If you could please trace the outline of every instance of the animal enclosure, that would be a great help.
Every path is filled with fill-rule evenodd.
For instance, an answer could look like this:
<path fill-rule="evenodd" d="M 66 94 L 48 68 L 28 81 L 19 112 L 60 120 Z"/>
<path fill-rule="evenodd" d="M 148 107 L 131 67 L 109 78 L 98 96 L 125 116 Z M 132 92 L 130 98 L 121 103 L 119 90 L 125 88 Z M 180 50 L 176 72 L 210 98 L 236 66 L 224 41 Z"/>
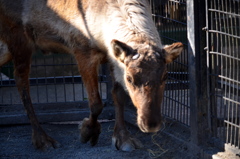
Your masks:
<path fill-rule="evenodd" d="M 211 0 L 213 1 L 207 1 L 207 18 L 206 25 L 207 45 L 206 49 L 208 57 L 208 61 L 209 71 L 208 73 L 210 86 L 209 91 L 210 104 L 213 136 L 225 142 L 226 148 L 231 149 L 236 148 L 236 153 L 240 151 L 240 82 L 240 21 L 240 2 L 235 0 L 231 0 L 223 1 Z"/>
<path fill-rule="evenodd" d="M 150 0 L 154 20 L 163 44 L 168 44 L 179 41 L 183 43 L 185 47 L 180 57 L 172 64 L 168 66 L 168 79 L 165 90 L 162 108 L 162 114 L 167 118 L 187 127 L 191 132 L 191 143 L 200 146 L 210 144 L 212 147 L 217 148 L 221 151 L 225 150 L 236 155 L 240 155 L 240 54 L 240 0 L 206 0 L 200 2 L 196 0 L 191 1 L 183 0 Z M 81 77 L 78 72 L 75 59 L 68 55 L 59 53 L 43 56 L 41 52 L 36 52 L 33 57 L 30 76 L 31 94 L 33 104 L 41 122 L 59 121 L 80 120 L 88 115 L 87 103 L 88 99 Z M 0 68 L 0 125 L 28 123 L 22 104 L 15 85 L 13 74 L 13 64 L 9 63 Z M 100 69 L 99 81 L 100 93 L 105 105 L 105 110 L 101 118 L 114 119 L 111 95 L 111 79 L 107 65 L 103 65 Z M 5 45 L 0 43 L 0 51 L 4 50 Z"/>

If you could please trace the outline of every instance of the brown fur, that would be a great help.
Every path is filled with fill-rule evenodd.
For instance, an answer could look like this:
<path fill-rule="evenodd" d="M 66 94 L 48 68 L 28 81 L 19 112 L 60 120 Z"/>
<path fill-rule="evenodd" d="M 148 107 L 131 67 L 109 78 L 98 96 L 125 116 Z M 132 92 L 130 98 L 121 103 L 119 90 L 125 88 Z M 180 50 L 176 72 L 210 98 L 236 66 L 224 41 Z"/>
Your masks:
<path fill-rule="evenodd" d="M 101 127 L 97 119 L 103 108 L 102 102 L 98 90 L 98 67 L 103 62 L 109 61 L 112 67 L 112 73 L 114 85 L 113 90 L 113 97 L 116 109 L 116 122 L 113 137 L 113 143 L 116 148 L 127 151 L 141 147 L 141 143 L 130 135 L 124 124 L 124 113 L 125 93 L 129 95 L 137 109 L 138 116 L 137 121 L 140 129 L 144 132 L 155 132 L 160 129 L 161 121 L 161 105 L 166 78 L 166 64 L 177 58 L 183 47 L 182 43 L 177 43 L 163 48 L 157 31 L 152 20 L 148 2 L 145 0 L 69 0 L 62 1 L 48 0 L 19 0 L 17 4 L 14 0 L 0 0 L 0 42 L 8 47 L 0 52 L 0 66 L 13 59 L 15 69 L 14 73 L 17 87 L 31 124 L 33 129 L 32 136 L 32 142 L 36 148 L 44 149 L 50 147 L 57 147 L 58 143 L 46 134 L 39 124 L 33 109 L 31 99 L 29 93 L 29 84 L 28 79 L 31 61 L 31 55 L 37 49 L 41 49 L 44 53 L 55 52 L 63 52 L 71 54 L 75 57 L 86 88 L 88 93 L 89 101 L 89 105 L 91 112 L 88 118 L 84 119 L 81 129 L 82 142 L 90 141 L 94 146 L 97 142 Z"/>

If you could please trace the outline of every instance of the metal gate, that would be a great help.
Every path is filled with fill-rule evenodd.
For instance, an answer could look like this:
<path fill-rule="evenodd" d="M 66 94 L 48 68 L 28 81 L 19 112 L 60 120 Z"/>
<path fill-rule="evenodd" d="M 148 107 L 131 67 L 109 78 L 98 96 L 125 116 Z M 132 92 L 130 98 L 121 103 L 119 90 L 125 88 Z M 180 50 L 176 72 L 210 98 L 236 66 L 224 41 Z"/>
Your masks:
<path fill-rule="evenodd" d="M 164 99 L 162 107 L 162 112 L 164 116 L 175 120 L 187 126 L 191 125 L 190 124 L 190 112 L 189 93 L 188 70 L 188 52 L 187 47 L 188 49 L 187 38 L 187 27 L 186 0 L 150 0 L 152 8 L 153 18 L 154 20 L 163 44 L 166 45 L 171 44 L 175 42 L 182 42 L 184 45 L 184 49 L 180 56 L 172 63 L 168 67 L 168 79 L 166 85 L 164 96 Z"/>
<path fill-rule="evenodd" d="M 206 48 L 208 60 L 208 65 L 209 69 L 208 73 L 209 79 L 209 93 L 211 117 L 211 125 L 212 135 L 225 143 L 225 149 L 236 149 L 236 153 L 240 151 L 240 82 L 240 14 L 240 0 L 206 0 L 206 26 L 207 46 Z"/>
<path fill-rule="evenodd" d="M 240 50 L 240 0 L 207 0 L 203 1 L 199 0 L 187 1 L 188 30 L 189 52 L 189 86 L 191 91 L 190 98 L 190 116 L 191 142 L 198 145 L 215 148 L 229 152 L 235 156 L 240 156 Z"/>
<path fill-rule="evenodd" d="M 63 54 L 44 55 L 40 52 L 36 52 L 33 56 L 32 60 L 30 76 L 30 92 L 33 105 L 40 122 L 59 121 L 65 121 L 80 120 L 89 115 L 87 91 L 86 93 L 81 77 L 78 71 L 75 59 L 71 55 Z M 24 111 L 20 97 L 17 90 L 13 76 L 13 63 L 8 63 L 8 64 L 0 68 L 0 124 L 18 124 L 29 123 L 26 113 Z M 111 98 L 110 91 L 110 78 L 107 65 L 102 65 L 99 71 L 99 88 L 101 96 L 105 106 L 107 105 Z M 105 118 L 113 118 L 113 110 L 108 107 L 101 116 Z M 4 48 L 4 44 L 0 45 L 0 51 Z"/>

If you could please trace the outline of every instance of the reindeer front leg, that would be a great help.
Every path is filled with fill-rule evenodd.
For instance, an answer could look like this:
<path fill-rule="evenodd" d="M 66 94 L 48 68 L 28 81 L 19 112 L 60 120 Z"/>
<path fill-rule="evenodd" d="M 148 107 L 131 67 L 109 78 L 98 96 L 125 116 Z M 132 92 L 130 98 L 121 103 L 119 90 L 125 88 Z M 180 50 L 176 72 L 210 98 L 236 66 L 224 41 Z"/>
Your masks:
<path fill-rule="evenodd" d="M 99 135 L 101 132 L 101 126 L 99 122 L 97 121 L 98 117 L 102 111 L 103 107 L 102 101 L 99 94 L 98 87 L 98 68 L 100 64 L 101 58 L 101 53 L 97 51 L 93 50 L 91 50 L 88 54 L 80 53 L 79 52 L 75 53 L 75 56 L 78 63 L 79 70 L 83 80 L 86 89 L 88 94 L 89 105 L 90 109 L 90 113 L 89 118 L 84 119 L 80 129 L 81 139 L 82 142 L 85 143 L 89 141 L 90 141 L 91 145 L 93 146 L 97 144 Z"/>
<path fill-rule="evenodd" d="M 112 145 L 118 149 L 119 150 L 127 151 L 131 151 L 135 149 L 138 149 L 143 147 L 142 143 L 137 139 L 132 137 L 128 130 L 126 128 L 124 120 L 124 104 L 125 106 L 127 96 L 126 93 L 123 88 L 119 83 L 114 83 L 112 93 L 115 106 L 115 113 L 116 119 L 115 123 L 114 132 L 112 139 Z"/>

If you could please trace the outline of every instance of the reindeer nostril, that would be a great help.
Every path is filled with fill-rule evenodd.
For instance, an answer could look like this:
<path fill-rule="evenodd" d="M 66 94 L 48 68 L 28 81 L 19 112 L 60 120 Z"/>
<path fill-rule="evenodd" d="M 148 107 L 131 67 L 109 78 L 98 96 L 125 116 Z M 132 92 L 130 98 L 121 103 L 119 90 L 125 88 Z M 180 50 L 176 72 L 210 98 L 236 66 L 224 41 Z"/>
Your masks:
<path fill-rule="evenodd" d="M 158 124 L 156 122 L 152 122 L 148 124 L 149 129 L 150 128 L 154 128 L 157 127 Z"/>
<path fill-rule="evenodd" d="M 148 120 L 143 118 L 138 118 L 138 125 L 141 130 L 142 131 L 146 133 L 156 132 L 160 130 L 161 124 L 157 121 Z"/>

